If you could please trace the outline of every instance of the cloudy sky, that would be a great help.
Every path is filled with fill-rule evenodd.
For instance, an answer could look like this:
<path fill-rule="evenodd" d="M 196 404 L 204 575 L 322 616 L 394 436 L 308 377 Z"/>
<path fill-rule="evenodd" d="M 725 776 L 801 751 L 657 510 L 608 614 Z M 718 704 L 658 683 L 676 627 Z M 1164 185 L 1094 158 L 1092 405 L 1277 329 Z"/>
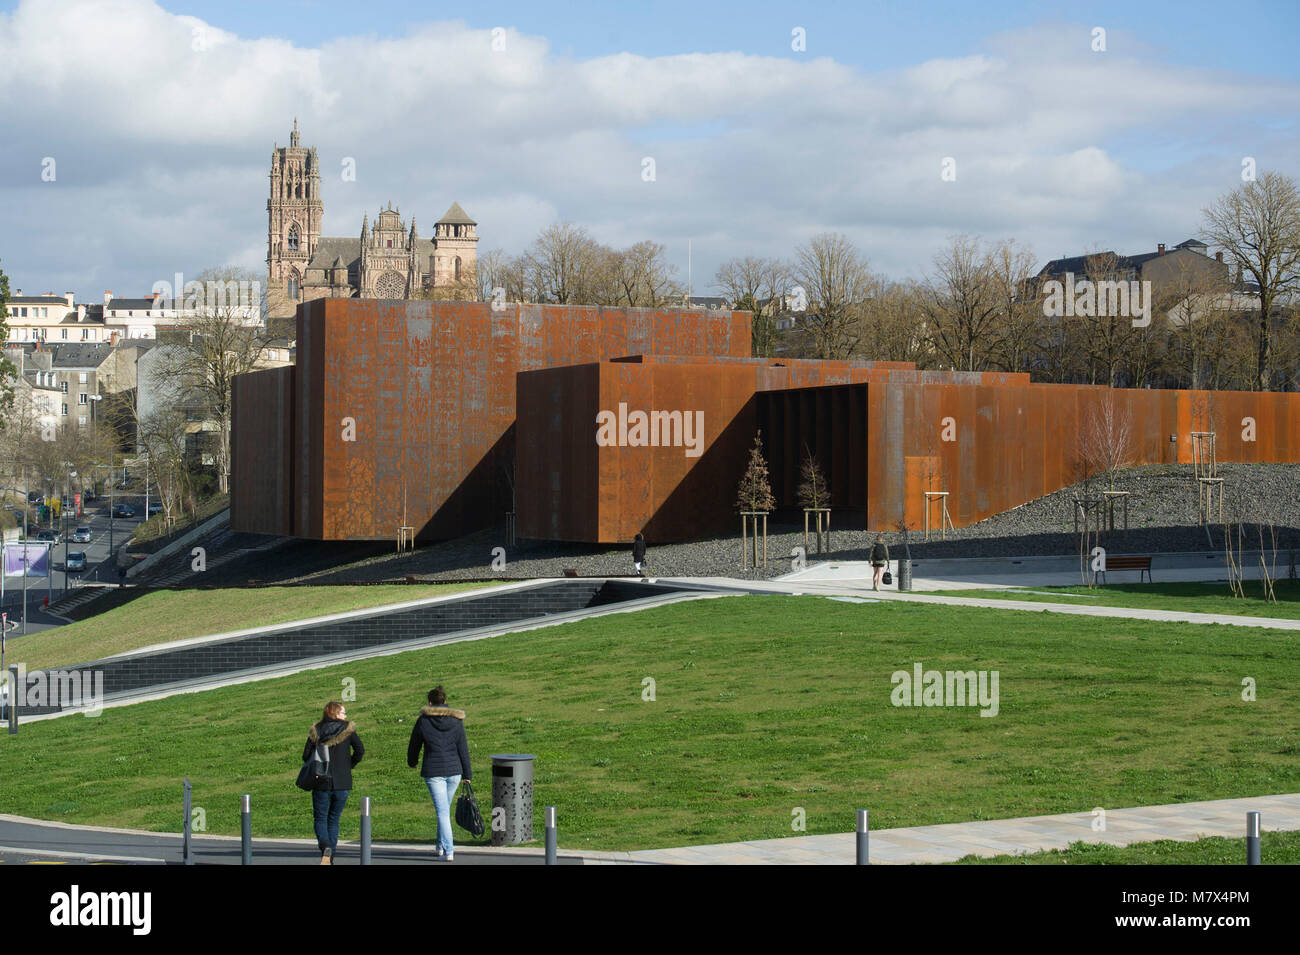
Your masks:
<path fill-rule="evenodd" d="M 1193 236 L 1206 203 L 1241 184 L 1242 161 L 1300 178 L 1300 6 L 1292 0 L 1236 3 L 905 3 L 876 5 L 734 2 L 443 4 L 426 2 L 152 2 L 148 0 L 0 0 L 0 266 L 25 293 L 76 291 L 79 301 L 147 293 L 154 282 L 221 264 L 265 268 L 267 172 L 274 143 L 286 144 L 294 118 L 322 161 L 326 235 L 356 235 L 364 212 L 391 201 L 426 234 L 453 199 L 479 221 L 480 247 L 521 251 L 542 227 L 559 220 L 580 223 L 607 244 L 661 241 L 684 279 L 692 239 L 695 292 L 708 293 L 719 261 L 744 254 L 789 256 L 797 244 L 824 230 L 845 232 L 879 271 L 900 278 L 922 276 L 947 238 L 959 233 L 1018 238 L 1043 260 L 1103 248 L 1136 253 Z M 945 156 L 955 160 L 956 181 L 941 178 Z M 351 159 L 356 181 L 341 175 Z"/>

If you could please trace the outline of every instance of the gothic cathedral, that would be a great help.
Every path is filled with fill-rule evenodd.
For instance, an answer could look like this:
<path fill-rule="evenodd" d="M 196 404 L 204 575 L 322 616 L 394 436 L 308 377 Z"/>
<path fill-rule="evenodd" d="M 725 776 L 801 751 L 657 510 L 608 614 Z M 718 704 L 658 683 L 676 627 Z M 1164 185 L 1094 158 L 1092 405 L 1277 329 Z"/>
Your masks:
<path fill-rule="evenodd" d="M 301 146 L 296 119 L 288 147 L 274 147 L 271 166 L 268 211 L 268 289 L 272 291 L 272 316 L 291 316 L 299 303 L 322 298 L 348 298 L 411 299 L 429 290 L 472 282 L 476 263 L 476 224 L 455 201 L 436 225 L 432 239 L 419 238 L 413 216 L 408 230 L 398 211 L 390 205 L 380 209 L 372 230 L 367 213 L 363 220 L 359 239 L 321 236 L 323 208 L 320 192 L 321 175 L 316 148 Z"/>

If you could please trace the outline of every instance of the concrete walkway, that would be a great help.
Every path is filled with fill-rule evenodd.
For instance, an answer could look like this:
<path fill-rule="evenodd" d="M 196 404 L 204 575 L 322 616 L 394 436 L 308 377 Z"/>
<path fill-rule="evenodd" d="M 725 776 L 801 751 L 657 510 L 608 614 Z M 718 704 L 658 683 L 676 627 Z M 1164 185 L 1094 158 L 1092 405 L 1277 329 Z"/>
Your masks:
<path fill-rule="evenodd" d="M 711 592 L 761 593 L 839 597 L 863 601 L 880 601 L 889 600 L 1045 613 L 1050 612 L 1095 617 L 1222 625 L 1300 631 L 1300 618 L 1264 617 L 1094 605 L 1078 602 L 1072 603 L 1040 602 L 970 596 L 900 592 L 893 586 L 872 591 L 870 571 L 866 564 L 841 564 L 833 568 L 843 573 L 821 576 L 814 575 L 815 569 L 777 579 L 762 581 L 742 581 L 730 578 L 651 578 L 654 582 L 687 589 L 694 587 Z M 921 580 L 913 584 L 918 590 L 933 582 Z M 994 585 L 986 584 L 983 589 L 992 589 Z M 1062 601 L 1074 595 L 1062 595 Z"/>
<path fill-rule="evenodd" d="M 1021 854 L 1063 848 L 1076 841 L 1120 845 L 1157 840 L 1191 841 L 1212 836 L 1244 839 L 1247 811 L 1260 811 L 1263 831 L 1300 830 L 1300 793 L 1104 811 L 1105 831 L 1093 831 L 1094 821 L 1101 818 L 1091 812 L 903 828 L 870 832 L 869 857 L 873 864 L 948 863 L 969 855 L 988 856 Z M 851 833 L 809 836 L 629 853 L 629 861 L 669 864 L 854 864 L 857 838 Z"/>
<path fill-rule="evenodd" d="M 968 856 L 1011 855 L 1066 848 L 1075 841 L 1121 845 L 1158 840 L 1190 841 L 1211 836 L 1243 838 L 1247 811 L 1260 811 L 1263 831 L 1300 830 L 1300 793 L 1106 810 L 1104 832 L 1092 829 L 1099 817 L 1089 812 L 880 830 L 870 833 L 870 861 L 874 864 L 946 863 Z M 0 814 L 0 861 L 27 861 L 32 858 L 79 863 L 114 861 L 141 864 L 178 864 L 181 860 L 180 835 L 65 824 Z M 818 865 L 854 864 L 856 851 L 856 835 L 847 833 L 627 852 L 566 849 L 561 831 L 558 860 L 561 864 Z M 254 839 L 254 864 L 319 864 L 313 839 Z M 456 862 L 467 864 L 542 864 L 542 848 L 457 846 Z M 193 850 L 198 864 L 239 865 L 241 843 L 234 837 L 194 835 Z M 374 864 L 435 864 L 429 845 L 374 843 Z M 342 843 L 338 864 L 358 864 L 356 843 Z"/>
<path fill-rule="evenodd" d="M 1077 586 L 1082 582 L 1078 555 L 1005 558 L 931 558 L 913 560 L 913 591 L 923 591 L 1018 587 L 1054 587 Z M 1109 571 L 1105 580 L 1111 584 L 1136 582 L 1146 579 L 1165 583 L 1227 581 L 1222 551 L 1153 554 L 1150 578 L 1137 571 Z M 802 583 L 865 583 L 870 588 L 871 568 L 866 561 L 823 561 L 778 578 L 781 582 Z M 1243 576 L 1249 580 L 1258 580 L 1260 572 L 1259 551 L 1247 551 L 1242 554 Z M 1276 577 L 1287 577 L 1287 554 L 1281 552 L 1274 568 Z M 892 560 L 889 569 L 897 580 L 898 560 Z M 1119 556 L 1123 549 L 1116 549 L 1110 556 Z"/>

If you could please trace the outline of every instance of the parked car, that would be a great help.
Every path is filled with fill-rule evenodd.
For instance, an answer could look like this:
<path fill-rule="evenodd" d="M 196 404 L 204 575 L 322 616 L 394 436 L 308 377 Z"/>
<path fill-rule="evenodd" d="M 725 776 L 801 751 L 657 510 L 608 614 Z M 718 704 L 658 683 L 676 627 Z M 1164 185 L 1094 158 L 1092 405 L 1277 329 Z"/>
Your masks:
<path fill-rule="evenodd" d="M 65 563 L 65 569 L 69 572 L 84 571 L 86 566 L 86 556 L 84 552 L 74 551 L 68 553 Z"/>
<path fill-rule="evenodd" d="M 59 543 L 59 535 L 57 531 L 48 529 L 42 529 L 37 532 L 36 536 L 36 540 L 44 542 Z"/>
<path fill-rule="evenodd" d="M 115 504 L 112 511 L 112 516 L 116 518 L 134 518 L 135 512 L 131 506 L 124 504 Z"/>
<path fill-rule="evenodd" d="M 42 495 L 38 492 L 29 492 L 27 496 L 28 503 L 32 505 L 41 504 L 43 500 Z"/>
<path fill-rule="evenodd" d="M 72 536 L 72 541 L 76 543 L 90 543 L 92 539 L 92 531 L 90 527 L 86 526 L 81 526 L 76 528 Z"/>
<path fill-rule="evenodd" d="M 147 508 L 147 516 L 150 517 L 162 512 L 163 509 L 161 504 L 155 503 L 150 503 Z"/>

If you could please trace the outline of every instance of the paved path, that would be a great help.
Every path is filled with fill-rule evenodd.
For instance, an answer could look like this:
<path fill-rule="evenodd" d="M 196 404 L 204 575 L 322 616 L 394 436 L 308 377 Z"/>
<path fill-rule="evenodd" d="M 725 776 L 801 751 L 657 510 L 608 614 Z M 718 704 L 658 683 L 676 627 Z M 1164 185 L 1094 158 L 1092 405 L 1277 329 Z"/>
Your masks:
<path fill-rule="evenodd" d="M 182 856 L 181 835 L 63 824 L 0 814 L 0 862 L 64 862 L 77 864 L 112 862 L 135 864 L 181 864 Z M 274 865 L 295 864 L 320 865 L 315 839 L 253 839 L 253 864 Z M 544 864 L 542 849 L 496 849 L 466 846 L 457 848 L 454 864 Z M 239 838 L 196 834 L 191 839 L 196 865 L 240 865 L 241 845 Z M 443 864 L 432 858 L 432 845 L 375 843 L 372 848 L 372 864 Z M 559 864 L 589 864 L 607 861 L 613 854 L 594 853 L 590 859 L 562 850 L 558 854 Z M 336 864 L 359 865 L 359 844 L 346 841 L 340 844 Z M 310 831 L 310 806 L 304 795 L 303 826 Z"/>
<path fill-rule="evenodd" d="M 1260 811 L 1264 831 L 1300 829 L 1300 793 L 1268 796 L 1123 809 L 1105 810 L 1105 832 L 1093 831 L 1093 812 L 892 829 L 870 832 L 869 851 L 872 864 L 949 863 L 967 855 L 994 856 L 1065 848 L 1074 841 L 1119 845 L 1163 839 L 1189 841 L 1209 836 L 1243 838 L 1243 860 L 1246 811 Z M 671 864 L 854 864 L 857 836 L 847 833 L 635 852 L 628 854 L 631 861 Z"/>
<path fill-rule="evenodd" d="M 1120 845 L 1157 840 L 1189 841 L 1211 836 L 1244 838 L 1246 812 L 1260 811 L 1263 831 L 1300 830 L 1300 794 L 1279 795 L 1106 810 L 1104 832 L 1092 829 L 1097 817 L 1090 812 L 880 830 L 870 833 L 870 857 L 873 864 L 945 863 L 970 855 L 993 856 L 1063 849 L 1077 841 Z M 139 864 L 177 864 L 182 860 L 180 835 L 69 825 L 0 814 L 0 861 L 125 862 Z M 560 864 L 854 864 L 857 838 L 849 833 L 626 852 L 600 852 L 559 848 Z M 319 864 L 314 839 L 254 839 L 254 864 Z M 531 847 L 500 848 L 459 846 L 454 861 L 466 864 L 543 864 L 543 850 Z M 194 835 L 193 848 L 197 864 L 239 865 L 241 843 L 233 837 Z M 373 846 L 373 864 L 433 864 L 430 846 L 378 843 Z M 356 843 L 341 844 L 337 864 L 358 864 L 360 851 Z"/>
<path fill-rule="evenodd" d="M 913 590 L 920 591 L 1018 587 L 1077 586 L 1082 582 L 1078 555 L 1001 558 L 928 558 L 913 560 Z M 1149 578 L 1136 570 L 1115 570 L 1107 573 L 1106 580 L 1110 584 L 1137 582 L 1158 577 L 1162 583 L 1227 581 L 1222 551 L 1152 554 L 1152 569 Z M 870 584 L 872 570 L 865 561 L 822 561 L 778 578 L 784 582 Z M 1247 551 L 1242 554 L 1243 576 L 1250 580 L 1258 579 L 1260 572 L 1258 551 Z M 1274 566 L 1275 576 L 1285 577 L 1288 571 L 1286 553 L 1282 552 Z M 898 574 L 898 560 L 892 560 L 889 568 L 896 581 Z M 1114 548 L 1110 556 L 1122 555 L 1123 548 Z"/>
<path fill-rule="evenodd" d="M 992 609 L 1058 613 L 1097 617 L 1223 625 L 1300 631 L 1300 619 L 1205 613 L 1067 603 L 1023 601 L 1006 599 L 899 592 L 893 588 L 872 591 L 869 574 L 865 578 L 845 576 L 838 579 L 819 579 L 800 576 L 763 581 L 741 581 L 729 578 L 652 578 L 653 582 L 686 588 L 695 587 L 749 593 L 835 596 L 868 601 L 889 600 L 977 607 Z"/>

